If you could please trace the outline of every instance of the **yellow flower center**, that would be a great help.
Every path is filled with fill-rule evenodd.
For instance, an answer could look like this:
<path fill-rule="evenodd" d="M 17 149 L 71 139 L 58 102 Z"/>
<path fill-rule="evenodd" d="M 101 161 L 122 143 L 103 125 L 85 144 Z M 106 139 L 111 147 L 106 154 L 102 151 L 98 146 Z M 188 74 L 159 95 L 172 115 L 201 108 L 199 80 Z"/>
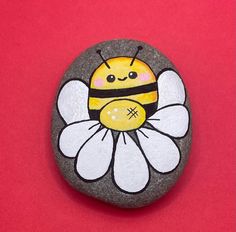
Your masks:
<path fill-rule="evenodd" d="M 112 101 L 103 107 L 100 113 L 100 121 L 105 127 L 118 131 L 128 131 L 133 130 L 138 128 L 145 122 L 146 118 L 146 112 L 142 105 L 141 106 L 138 102 L 126 99 L 118 99 L 120 100 L 116 100 Z"/>

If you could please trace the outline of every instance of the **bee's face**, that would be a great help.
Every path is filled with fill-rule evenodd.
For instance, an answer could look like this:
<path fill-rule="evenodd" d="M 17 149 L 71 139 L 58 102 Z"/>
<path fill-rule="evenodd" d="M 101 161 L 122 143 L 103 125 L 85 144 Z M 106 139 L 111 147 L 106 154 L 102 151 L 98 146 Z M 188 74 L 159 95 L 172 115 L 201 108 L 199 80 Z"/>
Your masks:
<path fill-rule="evenodd" d="M 132 58 L 128 57 L 117 57 L 106 60 L 110 67 L 110 69 L 103 63 L 96 69 L 91 78 L 90 87 L 94 89 L 114 89 L 129 88 L 144 85 L 155 82 L 156 78 L 154 74 L 148 65 L 142 61 L 136 58 L 133 64 L 131 65 Z"/>

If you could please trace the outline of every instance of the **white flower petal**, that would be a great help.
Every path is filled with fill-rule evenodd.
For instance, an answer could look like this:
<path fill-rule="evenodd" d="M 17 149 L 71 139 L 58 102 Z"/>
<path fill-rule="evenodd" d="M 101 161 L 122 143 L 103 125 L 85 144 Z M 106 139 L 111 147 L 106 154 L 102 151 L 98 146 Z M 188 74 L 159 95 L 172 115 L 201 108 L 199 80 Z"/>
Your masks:
<path fill-rule="evenodd" d="M 158 102 L 158 109 L 163 107 L 167 105 L 176 104 L 183 104 L 185 100 L 185 91 L 183 83 L 181 79 L 177 73 L 171 70 L 166 70 L 168 71 L 164 71 L 158 78 L 158 82 L 157 80 L 158 86 L 159 99 Z"/>
<path fill-rule="evenodd" d="M 102 129 L 102 130 L 96 133 L 91 139 L 86 142 L 79 152 L 76 165 L 76 169 L 79 175 L 83 178 L 87 180 L 94 180 L 98 178 L 103 176 L 107 171 L 109 167 L 111 161 L 113 149 L 113 138 L 110 130 L 104 129 Z"/>
<path fill-rule="evenodd" d="M 85 142 L 88 139 L 94 134 L 99 127 L 100 123 L 97 121 L 92 120 L 88 121 L 84 121 L 71 124 L 64 128 L 59 137 L 59 147 L 61 151 L 65 156 L 70 157 L 75 157 L 77 154 L 80 148 Z"/>
<path fill-rule="evenodd" d="M 58 98 L 57 104 L 58 108 L 60 114 L 67 124 L 78 121 L 89 119 L 88 108 L 87 104 L 88 98 L 88 88 L 82 81 L 76 80 L 71 80 L 63 86 L 59 93 Z"/>
<path fill-rule="evenodd" d="M 180 158 L 180 154 L 179 150 L 173 141 L 168 137 L 159 133 L 156 131 L 142 128 L 138 131 L 137 132 L 140 143 L 143 150 L 146 156 L 153 168 L 162 173 L 170 172 L 171 171 L 176 168 L 179 162 Z"/>
<path fill-rule="evenodd" d="M 126 134 L 124 134 L 125 138 L 124 142 L 124 137 L 120 133 L 117 144 L 114 159 L 114 179 L 117 185 L 123 190 L 127 192 L 137 192 L 142 190 L 146 185 L 149 179 L 149 170 L 145 159 L 142 153 L 138 147 L 132 139 Z"/>
<path fill-rule="evenodd" d="M 158 110 L 158 111 L 147 120 L 150 123 L 157 129 L 162 132 L 171 136 L 177 138 L 183 137 L 186 133 L 188 129 L 189 125 L 189 114 L 187 109 L 182 105 L 171 105 L 173 106 L 168 106 Z"/>

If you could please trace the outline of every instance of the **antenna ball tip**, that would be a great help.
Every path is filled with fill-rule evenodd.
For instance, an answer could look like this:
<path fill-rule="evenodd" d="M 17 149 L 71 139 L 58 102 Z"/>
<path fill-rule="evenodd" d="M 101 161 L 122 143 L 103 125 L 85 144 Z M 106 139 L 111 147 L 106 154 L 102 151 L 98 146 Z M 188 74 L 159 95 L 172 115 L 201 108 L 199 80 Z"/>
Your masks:
<path fill-rule="evenodd" d="M 142 46 L 138 46 L 138 50 L 142 50 L 144 48 Z"/>
<path fill-rule="evenodd" d="M 95 52 L 99 54 L 101 53 L 101 49 L 99 49 Z"/>

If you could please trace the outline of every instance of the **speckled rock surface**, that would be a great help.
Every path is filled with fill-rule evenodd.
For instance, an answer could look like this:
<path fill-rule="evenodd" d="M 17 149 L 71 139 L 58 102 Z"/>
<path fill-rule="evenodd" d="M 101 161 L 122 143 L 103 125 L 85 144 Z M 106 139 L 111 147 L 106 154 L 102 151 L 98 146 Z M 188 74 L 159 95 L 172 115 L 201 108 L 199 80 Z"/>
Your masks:
<path fill-rule="evenodd" d="M 56 161 L 61 172 L 70 185 L 79 191 L 85 194 L 120 207 L 129 208 L 141 207 L 151 203 L 165 194 L 175 184 L 182 172 L 187 162 L 188 158 L 191 141 L 191 125 L 189 105 L 189 100 L 185 88 L 181 87 L 182 83 L 178 77 L 177 71 L 173 64 L 162 54 L 154 48 L 140 41 L 128 40 L 113 40 L 98 44 L 88 49 L 83 53 L 79 55 L 64 74 L 56 95 L 52 118 L 52 141 L 55 153 Z M 74 97 L 64 97 L 62 90 L 72 80 L 77 80 L 87 84 L 89 89 L 90 79 L 94 72 L 103 62 L 96 50 L 101 50 L 103 58 L 109 63 L 109 58 L 120 57 L 134 57 L 138 46 L 142 46 L 142 50 L 137 54 L 137 58 L 147 64 L 156 76 L 158 89 L 157 111 L 160 115 L 161 109 L 167 109 L 170 104 L 172 107 L 170 111 L 174 116 L 168 117 L 164 111 L 158 121 L 164 121 L 164 127 L 151 123 L 155 121 L 146 121 L 142 126 L 141 132 L 158 133 L 160 146 L 158 146 L 158 142 L 143 144 L 145 140 L 150 140 L 149 136 L 142 137 L 138 130 L 133 130 L 125 134 L 127 151 L 130 155 L 125 156 L 124 160 L 116 158 L 116 154 L 122 145 L 121 136 L 122 133 L 115 131 L 110 128 L 107 133 L 111 133 L 112 137 L 113 145 L 108 141 L 109 146 L 113 146 L 111 152 L 106 151 L 107 155 L 107 168 L 104 160 L 104 170 L 99 170 L 91 175 L 98 175 L 95 177 L 88 177 L 91 170 L 85 170 L 91 168 L 101 165 L 96 158 L 90 158 L 91 165 L 86 167 L 82 167 L 79 159 L 86 159 L 86 154 L 80 156 L 82 148 L 75 145 L 76 139 L 73 141 L 77 134 L 83 134 L 83 131 L 77 130 L 74 135 L 63 140 L 61 138 L 67 126 L 75 124 L 80 120 L 80 112 L 84 115 L 81 119 L 86 122 L 93 117 L 91 113 L 87 113 L 83 111 L 74 111 L 70 107 L 75 107 L 77 103 L 71 105 L 66 101 L 74 101 Z M 133 163 L 129 164 L 129 159 L 138 147 L 145 159 L 145 166 L 140 157 L 140 164 L 144 165 L 132 178 L 133 172 L 128 168 L 134 163 L 139 164 L 139 158 L 134 158 Z M 93 146 L 95 156 L 98 149 L 101 154 L 101 149 L 105 149 L 95 141 L 94 146 L 91 138 L 89 147 Z M 135 182 L 130 184 L 122 181 L 127 170 L 127 181 Z M 81 100 L 81 104 L 88 104 L 86 97 Z M 175 78 L 175 80 L 170 82 L 171 88 L 165 80 Z M 160 157 L 161 165 L 155 155 L 156 151 Z M 96 133 L 100 131 L 103 125 L 99 124 Z M 174 126 L 168 127 L 172 122 L 181 126 Z M 171 166 L 172 156 L 176 163 Z M 162 158 L 169 155 L 169 153 L 174 154 L 168 158 Z M 71 154 L 66 153 L 71 152 L 70 148 L 70 143 L 73 148 Z M 65 113 L 66 110 L 72 111 L 72 114 Z M 150 118 L 155 117 L 155 113 L 151 113 Z M 109 140 L 106 134 L 103 141 Z M 162 149 L 159 155 L 157 146 Z M 160 140 L 164 138 L 168 138 L 164 142 Z M 168 140 L 166 147 L 163 145 Z M 87 93 L 89 99 L 90 90 Z M 59 94 L 63 95 L 60 100 Z M 139 170 L 138 166 L 133 169 Z M 109 162 L 109 152 L 111 157 Z M 126 169 L 121 169 L 127 165 Z M 157 145 L 152 147 L 153 143 Z M 91 152 L 88 148 L 87 152 Z"/>

